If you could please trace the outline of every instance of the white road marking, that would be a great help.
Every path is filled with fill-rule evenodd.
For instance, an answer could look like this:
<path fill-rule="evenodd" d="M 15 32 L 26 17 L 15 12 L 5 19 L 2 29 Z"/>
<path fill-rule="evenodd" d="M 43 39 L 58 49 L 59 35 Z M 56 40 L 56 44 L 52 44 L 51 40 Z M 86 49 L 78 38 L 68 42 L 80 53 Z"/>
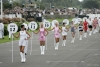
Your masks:
<path fill-rule="evenodd" d="M 47 61 L 47 63 L 55 62 L 56 63 L 62 62 L 67 63 L 78 63 L 79 62 L 84 63 L 84 61 Z"/>
<path fill-rule="evenodd" d="M 100 54 L 94 54 L 96 55 L 100 55 Z"/>
<path fill-rule="evenodd" d="M 56 55 L 58 54 L 53 54 Z"/>
<path fill-rule="evenodd" d="M 43 56 L 56 56 L 58 54 L 43 54 L 45 55 L 37 54 L 33 54 L 34 56 L 38 55 Z"/>
<path fill-rule="evenodd" d="M 84 42 L 87 43 L 100 43 L 100 42 Z"/>
<path fill-rule="evenodd" d="M 69 49 L 72 50 L 100 50 L 98 49 Z"/>
<path fill-rule="evenodd" d="M 13 50 L 15 51 L 21 51 L 19 50 Z M 39 51 L 37 50 L 31 50 L 34 51 Z M 12 51 L 12 50 L 8 50 L 11 51 Z M 30 51 L 29 49 L 28 51 Z"/>
<path fill-rule="evenodd" d="M 0 62 L 1 65 L 3 63 L 1 62 Z"/>

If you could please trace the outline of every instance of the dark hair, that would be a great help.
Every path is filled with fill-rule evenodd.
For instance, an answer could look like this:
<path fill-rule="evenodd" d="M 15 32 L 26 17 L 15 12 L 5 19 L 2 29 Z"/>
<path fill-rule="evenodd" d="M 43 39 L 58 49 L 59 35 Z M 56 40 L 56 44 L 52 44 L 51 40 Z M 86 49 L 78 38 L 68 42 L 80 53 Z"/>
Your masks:
<path fill-rule="evenodd" d="M 26 31 L 26 28 L 25 29 Z"/>
<path fill-rule="evenodd" d="M 63 23 L 64 26 L 66 23 Z"/>
<path fill-rule="evenodd" d="M 25 25 L 21 25 L 21 28 L 25 27 L 23 26 Z"/>

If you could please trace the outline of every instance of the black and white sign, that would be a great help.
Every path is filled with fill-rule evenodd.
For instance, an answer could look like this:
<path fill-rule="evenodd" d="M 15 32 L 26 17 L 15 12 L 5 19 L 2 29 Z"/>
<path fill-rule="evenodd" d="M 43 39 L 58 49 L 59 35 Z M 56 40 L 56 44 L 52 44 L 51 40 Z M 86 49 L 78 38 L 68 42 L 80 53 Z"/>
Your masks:
<path fill-rule="evenodd" d="M 63 22 L 64 23 L 66 23 L 66 25 L 69 25 L 69 20 L 68 19 L 64 19 Z"/>
<path fill-rule="evenodd" d="M 56 20 L 53 20 L 52 23 L 52 27 L 55 27 L 55 24 L 58 23 L 58 24 L 60 23 Z"/>
<path fill-rule="evenodd" d="M 38 26 L 36 22 L 32 21 L 34 22 L 30 22 L 28 26 L 29 26 L 29 29 L 34 30 L 36 30 Z"/>
<path fill-rule="evenodd" d="M 46 21 L 43 23 L 45 28 L 50 28 L 51 25 L 49 21 Z"/>
<path fill-rule="evenodd" d="M 72 20 L 74 24 L 77 24 L 79 22 L 78 19 L 79 18 L 73 18 Z"/>
<path fill-rule="evenodd" d="M 9 33 L 16 33 L 18 30 L 18 26 L 14 23 L 10 23 L 7 28 Z"/>

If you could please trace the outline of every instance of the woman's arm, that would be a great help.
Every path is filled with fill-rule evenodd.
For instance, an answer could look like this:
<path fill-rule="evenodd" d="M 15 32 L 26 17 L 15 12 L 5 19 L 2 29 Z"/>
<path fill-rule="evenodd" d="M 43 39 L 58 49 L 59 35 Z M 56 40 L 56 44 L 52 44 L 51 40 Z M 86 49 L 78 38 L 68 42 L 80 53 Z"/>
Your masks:
<path fill-rule="evenodd" d="M 17 37 L 15 34 L 11 34 L 16 38 L 18 38 L 20 35 L 19 31 Z"/>
<path fill-rule="evenodd" d="M 47 29 L 44 30 L 48 33 L 44 36 L 47 36 L 49 33 Z"/>
<path fill-rule="evenodd" d="M 53 28 L 49 30 L 48 28 L 48 31 L 50 31 L 54 30 L 54 26 Z"/>
<path fill-rule="evenodd" d="M 31 35 L 26 31 L 26 34 L 28 34 L 27 40 L 30 39 Z"/>
<path fill-rule="evenodd" d="M 40 32 L 40 28 L 37 32 L 33 31 L 33 33 L 38 34 Z"/>
<path fill-rule="evenodd" d="M 59 28 L 61 34 L 62 30 L 59 26 Z"/>
<path fill-rule="evenodd" d="M 70 31 L 69 30 L 69 28 L 67 26 L 66 29 L 67 31 L 66 32 Z"/>

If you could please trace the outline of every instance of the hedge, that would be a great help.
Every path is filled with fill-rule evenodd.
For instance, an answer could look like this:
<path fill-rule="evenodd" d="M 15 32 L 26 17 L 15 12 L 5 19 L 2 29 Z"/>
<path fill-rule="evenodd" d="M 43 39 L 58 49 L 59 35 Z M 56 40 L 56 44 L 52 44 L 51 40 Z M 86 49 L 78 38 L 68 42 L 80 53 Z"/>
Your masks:
<path fill-rule="evenodd" d="M 8 35 L 9 33 L 7 29 L 7 26 L 4 26 L 4 35 Z"/>
<path fill-rule="evenodd" d="M 4 28 L 4 34 L 5 36 L 9 34 L 8 29 L 7 31 L 7 26 L 9 25 L 5 25 Z M 16 23 L 18 27 L 18 31 L 16 32 L 18 32 L 22 29 L 20 28 L 22 24 L 23 23 L 16 22 Z M 36 30 L 40 29 L 39 28 L 39 23 L 37 23 L 38 27 Z"/>

